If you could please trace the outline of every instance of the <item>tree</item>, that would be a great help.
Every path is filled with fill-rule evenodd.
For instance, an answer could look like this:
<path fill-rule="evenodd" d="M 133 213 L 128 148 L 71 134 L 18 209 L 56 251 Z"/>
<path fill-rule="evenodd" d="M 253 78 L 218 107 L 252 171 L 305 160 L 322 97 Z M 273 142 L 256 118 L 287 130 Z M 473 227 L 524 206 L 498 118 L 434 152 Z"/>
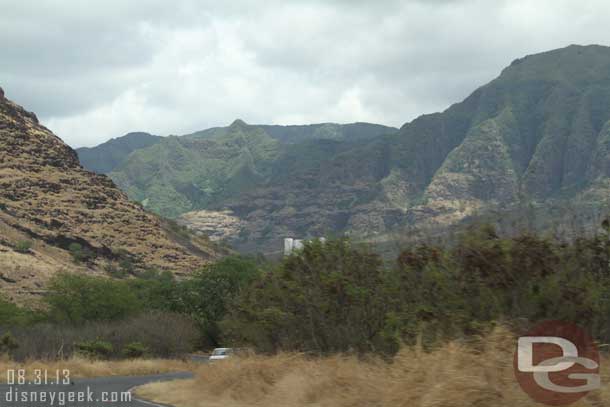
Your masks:
<path fill-rule="evenodd" d="M 244 291 L 232 308 L 230 313 L 222 325 L 228 334 L 236 341 L 253 343 L 263 351 L 287 350 L 312 351 L 319 353 L 340 352 L 352 350 L 360 352 L 374 350 L 380 346 L 387 312 L 387 302 L 383 291 L 385 272 L 381 258 L 367 249 L 354 247 L 349 240 L 341 239 L 324 242 L 316 241 L 307 243 L 302 251 L 285 259 L 280 266 L 269 271 L 248 290 Z"/>
<path fill-rule="evenodd" d="M 199 270 L 192 278 L 182 283 L 179 288 L 179 310 L 191 316 L 198 321 L 211 345 L 219 345 L 220 339 L 220 331 L 217 323 L 224 318 L 229 304 L 247 287 L 260 276 L 261 271 L 256 261 L 248 257 L 232 256 L 223 259 L 216 263 Z"/>
<path fill-rule="evenodd" d="M 178 285 L 172 273 L 168 271 L 161 272 L 157 270 L 151 269 L 138 274 L 138 278 L 127 280 L 126 283 L 130 289 L 136 296 L 144 309 L 150 310 L 153 309 L 163 311 L 174 311 L 178 309 L 179 298 Z"/>
<path fill-rule="evenodd" d="M 48 294 L 45 299 L 49 306 L 50 317 L 60 322 L 65 322 L 76 325 L 91 321 L 104 321 L 121 319 L 135 313 L 141 309 L 141 305 L 135 293 L 123 282 L 109 279 L 70 274 L 59 274 L 50 281 Z"/>

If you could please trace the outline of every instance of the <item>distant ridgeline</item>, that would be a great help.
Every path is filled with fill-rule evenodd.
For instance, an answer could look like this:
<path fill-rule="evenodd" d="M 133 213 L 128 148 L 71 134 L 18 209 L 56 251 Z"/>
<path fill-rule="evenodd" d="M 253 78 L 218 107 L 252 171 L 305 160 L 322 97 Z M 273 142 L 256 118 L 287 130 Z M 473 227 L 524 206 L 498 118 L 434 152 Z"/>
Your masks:
<path fill-rule="evenodd" d="M 156 136 L 147 133 L 140 132 L 136 133 L 131 133 L 119 138 L 112 139 L 94 148 L 83 147 L 76 150 L 82 165 L 89 170 L 101 174 L 106 174 L 110 172 L 124 161 L 129 154 L 133 151 L 151 146 L 161 141 L 162 137 Z"/>
<path fill-rule="evenodd" d="M 140 202 L 148 209 L 167 217 L 176 219 L 179 223 L 206 234 L 213 240 L 227 240 L 241 248 L 246 247 L 251 250 L 277 251 L 283 242 L 283 236 L 295 235 L 308 236 L 307 228 L 295 224 L 275 235 L 275 226 L 244 207 L 243 203 L 263 203 L 259 198 L 250 202 L 249 194 L 257 194 L 269 188 L 271 193 L 264 198 L 269 205 L 284 205 L 285 193 L 294 196 L 292 188 L 300 189 L 303 178 L 314 180 L 323 163 L 331 162 L 336 156 L 376 139 L 397 133 L 397 129 L 374 124 L 356 123 L 343 125 L 330 123 L 296 126 L 249 125 L 241 120 L 237 120 L 228 127 L 213 128 L 184 136 L 161 138 L 140 133 L 118 138 L 94 148 L 77 150 L 82 164 L 93 170 L 103 169 L 131 198 Z M 148 147 L 134 148 L 135 142 L 150 143 Z M 282 215 L 297 211 L 286 207 Z M 105 166 L 104 155 L 109 155 L 109 166 Z M 279 218 L 273 223 L 285 221 Z"/>
<path fill-rule="evenodd" d="M 443 112 L 424 115 L 397 129 L 369 124 L 290 126 L 253 126 L 238 120 L 228 127 L 215 128 L 185 136 L 155 139 L 153 145 L 135 149 L 109 172 L 110 177 L 133 199 L 142 202 L 148 209 L 194 226 L 188 219 L 197 219 L 197 211 L 206 210 L 205 225 L 225 232 L 218 235 L 244 251 L 276 251 L 285 236 L 348 235 L 382 244 L 403 237 L 445 231 L 447 227 L 482 218 L 499 224 L 505 232 L 534 229 L 562 235 L 581 228 L 595 228 L 607 211 L 610 194 L 610 48 L 599 46 L 572 46 L 515 60 L 500 76 Z"/>

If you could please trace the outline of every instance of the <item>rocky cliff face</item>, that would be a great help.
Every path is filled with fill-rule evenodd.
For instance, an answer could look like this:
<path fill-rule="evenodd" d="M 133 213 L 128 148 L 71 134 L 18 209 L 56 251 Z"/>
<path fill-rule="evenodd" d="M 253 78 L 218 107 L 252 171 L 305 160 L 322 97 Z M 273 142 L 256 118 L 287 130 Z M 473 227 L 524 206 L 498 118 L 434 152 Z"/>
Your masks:
<path fill-rule="evenodd" d="M 241 235 L 248 242 L 270 243 L 270 247 L 279 247 L 278 238 L 284 236 L 315 236 L 325 232 L 350 234 L 372 239 L 419 230 L 442 229 L 473 218 L 498 213 L 510 213 L 515 225 L 525 221 L 538 226 L 564 226 L 579 219 L 576 227 L 594 227 L 599 218 L 610 206 L 609 152 L 610 100 L 610 48 L 597 46 L 571 46 L 566 48 L 526 57 L 515 61 L 496 79 L 472 93 L 468 98 L 443 112 L 422 116 L 403 126 L 398 134 L 378 138 L 331 155 L 307 168 L 294 164 L 289 177 L 276 177 L 264 188 L 258 188 L 226 204 L 245 221 Z M 493 222 L 502 221 L 503 215 L 494 215 Z M 524 219 L 535 214 L 536 219 Z"/>
<path fill-rule="evenodd" d="M 419 222 L 443 224 L 449 221 L 455 221 L 489 208 L 504 208 L 511 210 L 518 206 L 567 205 L 577 211 L 582 204 L 596 204 L 601 211 L 609 203 L 608 174 L 602 169 L 607 163 L 605 130 L 610 119 L 610 48 L 598 46 L 571 46 L 566 48 L 526 57 L 515 61 L 495 80 L 479 89 L 463 102 L 438 115 L 424 116 L 402 127 L 392 161 L 404 180 L 414 186 L 411 195 L 420 201 L 408 207 L 415 225 Z M 437 154 L 427 150 L 429 145 L 436 145 Z M 594 195 L 600 199 L 589 200 Z M 555 219 L 560 224 L 565 219 Z"/>
<path fill-rule="evenodd" d="M 219 135 L 202 138 L 172 138 L 149 148 L 135 151 L 126 162 L 111 175 L 130 196 L 169 216 L 200 210 L 230 211 L 238 220 L 239 230 L 230 229 L 230 239 L 238 248 L 269 252 L 278 251 L 285 236 L 303 238 L 345 233 L 371 240 L 410 233 L 414 230 L 442 229 L 476 217 L 499 213 L 492 221 L 501 222 L 506 219 L 538 225 L 563 225 L 578 220 L 578 227 L 595 225 L 600 214 L 609 209 L 610 200 L 610 48 L 598 46 L 572 46 L 515 60 L 495 79 L 443 112 L 424 115 L 403 126 L 399 132 L 378 132 L 370 125 L 354 124 L 352 129 L 322 125 L 318 127 L 232 126 Z M 205 228 L 211 228 L 210 219 L 225 221 L 222 217 L 206 217 Z M 192 214 L 183 219 L 195 219 L 198 215 Z"/>
<path fill-rule="evenodd" d="M 86 171 L 80 166 L 76 153 L 51 132 L 40 124 L 35 116 L 4 97 L 4 93 L 0 91 L 0 232 L 0 286 L 13 297 L 40 291 L 50 276 L 61 270 L 99 272 L 121 256 L 128 256 L 138 268 L 156 268 L 182 274 L 188 273 L 216 258 L 218 253 L 206 239 L 186 240 L 172 233 L 157 216 L 146 212 L 140 205 L 128 199 L 109 178 Z M 73 242 L 97 255 L 88 264 L 77 266 L 73 263 L 67 250 Z M 19 243 L 32 242 L 31 250 L 19 250 Z"/>

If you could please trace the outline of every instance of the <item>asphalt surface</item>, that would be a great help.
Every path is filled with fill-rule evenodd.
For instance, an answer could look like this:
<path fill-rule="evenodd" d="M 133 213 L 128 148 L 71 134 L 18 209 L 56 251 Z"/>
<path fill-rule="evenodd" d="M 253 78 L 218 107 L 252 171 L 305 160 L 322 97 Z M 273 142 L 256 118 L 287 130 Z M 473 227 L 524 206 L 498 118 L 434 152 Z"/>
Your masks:
<path fill-rule="evenodd" d="M 164 405 L 136 399 L 131 390 L 135 387 L 154 382 L 191 378 L 192 374 L 184 372 L 150 376 L 132 377 L 108 377 L 89 379 L 76 379 L 70 384 L 51 384 L 52 380 L 50 378 L 47 384 L 0 385 L 0 407 L 60 406 L 81 407 L 141 407 L 162 406 Z"/>
<path fill-rule="evenodd" d="M 199 355 L 191 355 L 190 357 L 191 361 L 199 363 L 208 363 L 209 361 L 209 356 Z"/>

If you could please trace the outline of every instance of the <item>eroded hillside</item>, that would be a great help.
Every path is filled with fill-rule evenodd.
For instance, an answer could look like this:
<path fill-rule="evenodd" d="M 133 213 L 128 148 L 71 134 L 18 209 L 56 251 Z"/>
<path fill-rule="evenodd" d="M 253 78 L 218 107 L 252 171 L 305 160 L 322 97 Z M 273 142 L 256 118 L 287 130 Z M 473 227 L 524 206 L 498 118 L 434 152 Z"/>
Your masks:
<path fill-rule="evenodd" d="M 155 211 L 171 217 L 183 215 L 180 221 L 198 228 L 190 219 L 205 218 L 205 231 L 211 227 L 210 220 L 218 219 L 220 228 L 226 223 L 225 213 L 236 219 L 227 239 L 239 249 L 269 252 L 280 250 L 282 238 L 346 234 L 374 241 L 390 240 L 416 232 L 438 230 L 475 218 L 494 216 L 493 222 L 519 229 L 526 223 L 538 230 L 596 227 L 610 202 L 610 48 L 599 46 L 572 46 L 515 60 L 500 76 L 443 112 L 424 115 L 403 126 L 399 132 L 381 131 L 373 125 L 355 124 L 350 128 L 338 126 L 251 126 L 239 121 L 227 128 L 212 129 L 189 136 L 168 138 L 151 147 L 136 150 L 110 175 L 123 190 Z"/>
<path fill-rule="evenodd" d="M 50 276 L 62 270 L 103 273 L 106 267 L 122 259 L 128 259 L 136 269 L 149 269 L 168 270 L 178 274 L 187 274 L 218 257 L 217 249 L 205 238 L 192 238 L 171 230 L 160 218 L 147 212 L 138 204 L 129 200 L 108 177 L 88 172 L 81 167 L 75 152 L 50 131 L 38 123 L 37 117 L 4 97 L 4 93 L 0 92 L 0 285 L 3 291 L 13 298 L 39 293 Z M 87 262 L 75 265 L 68 250 L 75 243 L 92 254 Z"/>

